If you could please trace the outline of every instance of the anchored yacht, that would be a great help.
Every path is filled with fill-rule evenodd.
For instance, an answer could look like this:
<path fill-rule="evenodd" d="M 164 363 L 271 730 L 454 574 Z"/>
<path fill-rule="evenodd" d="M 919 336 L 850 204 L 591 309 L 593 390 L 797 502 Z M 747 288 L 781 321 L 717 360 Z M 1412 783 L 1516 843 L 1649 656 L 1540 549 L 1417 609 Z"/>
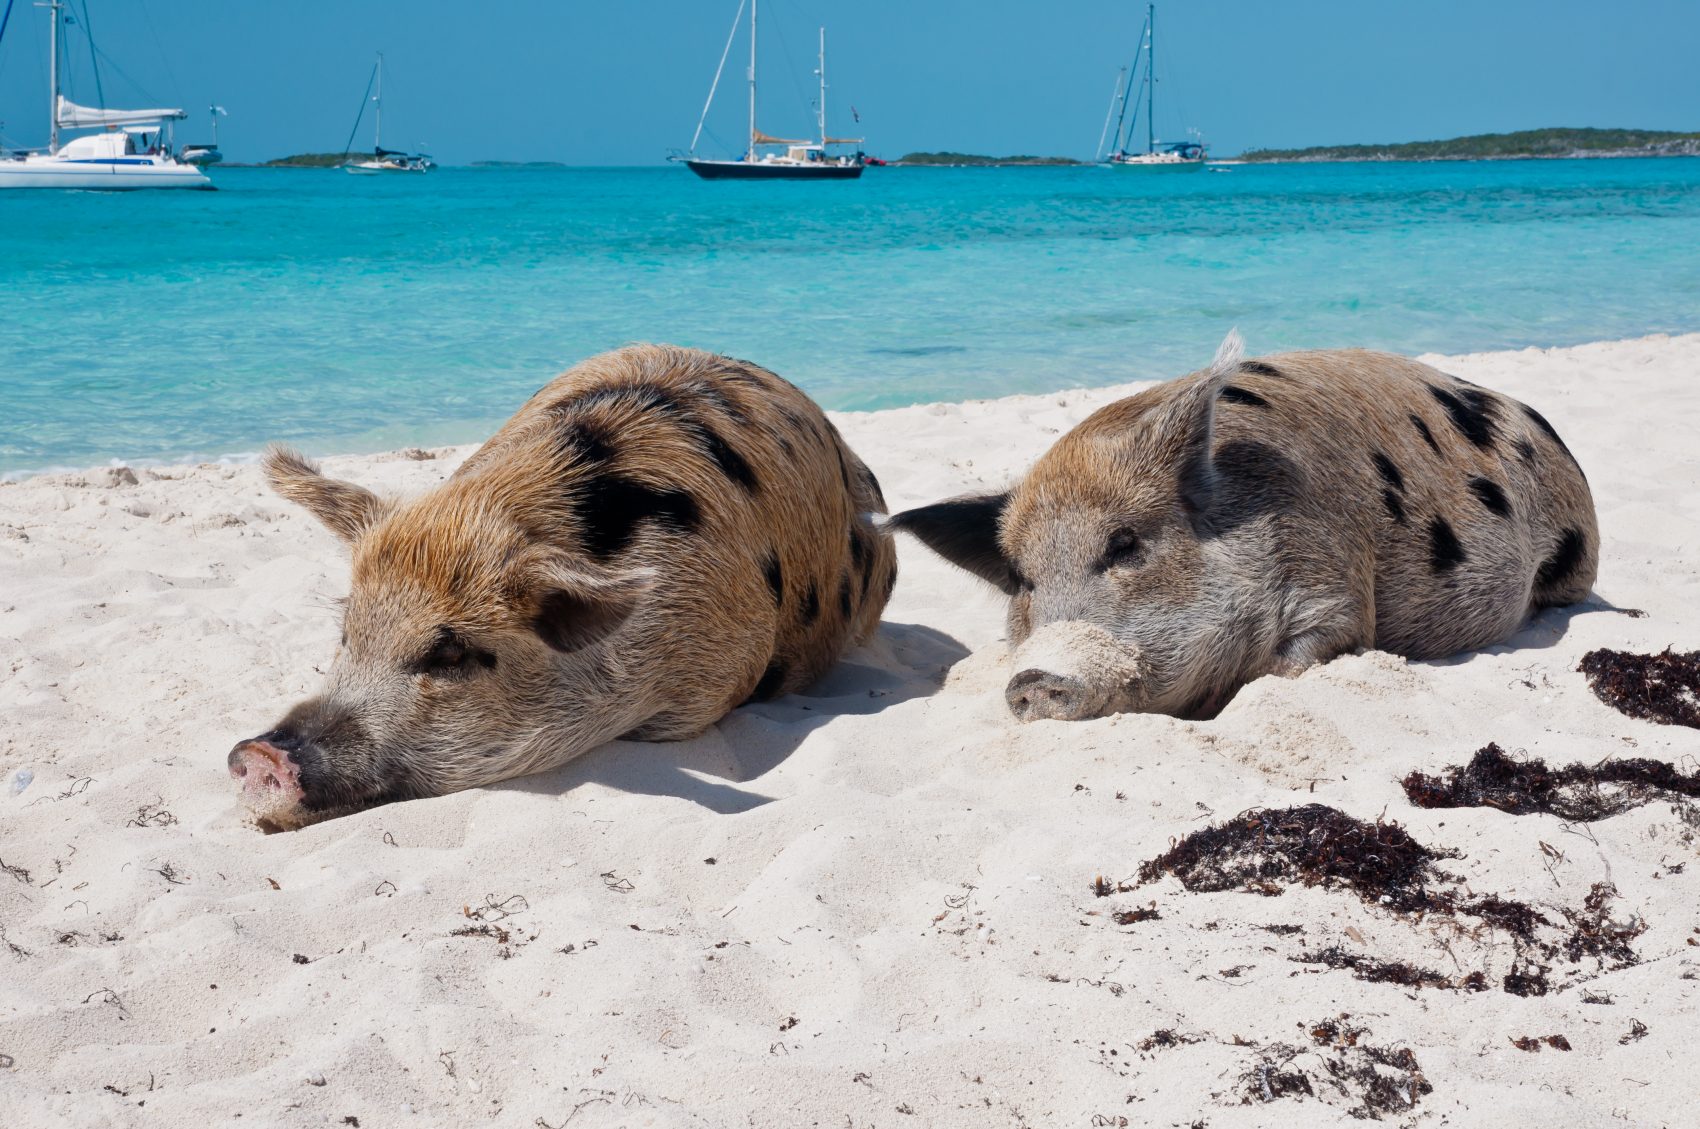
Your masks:
<path fill-rule="evenodd" d="M 0 154 L 0 189 L 41 188 L 112 190 L 167 188 L 214 189 L 214 185 L 201 169 L 180 161 L 174 153 L 170 123 L 187 118 L 181 109 L 123 110 L 82 106 L 67 100 L 60 91 L 59 44 L 65 3 L 49 0 L 42 5 L 50 9 L 50 62 L 49 141 L 47 149 Z M 61 142 L 61 131 L 100 131 Z"/>
<path fill-rule="evenodd" d="M 818 61 L 819 97 L 817 108 L 818 141 L 774 137 L 756 128 L 756 58 L 757 0 L 750 0 L 750 62 L 748 70 L 749 111 L 748 147 L 742 157 L 731 159 L 709 159 L 696 156 L 696 149 L 743 11 L 740 5 L 688 154 L 668 158 L 682 162 L 703 179 L 758 179 L 839 180 L 859 178 L 866 164 L 863 153 L 833 154 L 829 147 L 837 145 L 860 145 L 862 138 L 835 138 L 827 134 L 824 28 L 820 29 Z"/>

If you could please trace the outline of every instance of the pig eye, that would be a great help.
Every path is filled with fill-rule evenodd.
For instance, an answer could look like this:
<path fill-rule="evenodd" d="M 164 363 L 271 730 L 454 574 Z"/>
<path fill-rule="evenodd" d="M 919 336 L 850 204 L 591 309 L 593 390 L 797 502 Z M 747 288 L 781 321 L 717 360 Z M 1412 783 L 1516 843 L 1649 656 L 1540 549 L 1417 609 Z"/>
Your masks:
<path fill-rule="evenodd" d="M 1102 572 L 1114 567 L 1137 567 L 1140 563 L 1143 555 L 1140 540 L 1132 530 L 1122 529 L 1111 535 L 1106 545 L 1103 556 L 1098 565 L 1098 571 Z"/>
<path fill-rule="evenodd" d="M 440 677 L 452 677 L 466 674 L 481 668 L 490 668 L 495 666 L 495 656 L 471 646 L 462 640 L 446 627 L 440 631 L 430 650 L 414 664 L 414 672 L 429 676 Z"/>

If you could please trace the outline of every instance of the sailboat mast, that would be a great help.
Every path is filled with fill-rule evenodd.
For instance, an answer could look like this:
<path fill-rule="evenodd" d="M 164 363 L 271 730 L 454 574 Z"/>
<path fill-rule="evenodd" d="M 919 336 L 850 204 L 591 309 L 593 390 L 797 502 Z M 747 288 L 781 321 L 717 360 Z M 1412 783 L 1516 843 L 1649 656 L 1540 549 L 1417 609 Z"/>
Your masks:
<path fill-rule="evenodd" d="M 824 51 L 824 26 L 819 29 L 819 43 L 818 70 L 820 85 L 818 112 L 818 121 L 823 151 L 827 143 L 826 122 L 826 94 L 827 86 L 825 74 Z"/>
<path fill-rule="evenodd" d="M 748 74 L 749 96 L 749 146 L 746 159 L 753 161 L 755 157 L 756 135 L 756 66 L 757 22 L 757 0 L 751 0 L 751 53 Z"/>
<path fill-rule="evenodd" d="M 383 55 L 380 51 L 377 57 L 377 69 L 375 103 L 375 138 L 374 147 L 375 155 L 381 148 L 381 118 L 382 96 L 382 71 Z"/>
<path fill-rule="evenodd" d="M 49 144 L 49 154 L 56 153 L 58 148 L 58 121 L 57 116 L 59 92 L 58 59 L 58 37 L 62 5 L 58 0 L 50 0 L 42 5 L 50 9 L 50 89 L 49 112 L 50 123 Z"/>
<path fill-rule="evenodd" d="M 1154 129 L 1154 90 L 1156 79 L 1154 65 L 1154 43 L 1155 37 L 1154 14 L 1154 2 L 1148 5 L 1148 19 L 1149 33 L 1147 43 L 1147 108 L 1148 154 L 1155 152 Z"/>

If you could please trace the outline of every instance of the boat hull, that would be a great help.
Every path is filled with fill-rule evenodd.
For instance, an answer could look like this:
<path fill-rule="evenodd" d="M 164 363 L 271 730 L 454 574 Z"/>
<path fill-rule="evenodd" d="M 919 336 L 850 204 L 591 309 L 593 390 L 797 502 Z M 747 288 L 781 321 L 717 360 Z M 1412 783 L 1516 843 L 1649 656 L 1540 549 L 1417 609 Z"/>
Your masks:
<path fill-rule="evenodd" d="M 1153 173 L 1171 173 L 1196 172 L 1205 169 L 1207 162 L 1203 160 L 1191 160 L 1187 161 L 1159 162 L 1141 162 L 1111 161 L 1110 166 L 1116 169 Z"/>
<path fill-rule="evenodd" d="M 696 175 L 705 179 L 748 179 L 763 180 L 778 179 L 801 180 L 847 180 L 859 178 L 863 170 L 862 164 L 785 164 L 773 162 L 722 161 L 689 159 L 684 162 Z"/>
<path fill-rule="evenodd" d="M 211 190 L 216 186 L 200 169 L 189 165 L 142 162 L 56 160 L 52 158 L 27 158 L 23 160 L 0 161 L 0 189 L 62 189 L 112 191 L 119 190 L 188 189 Z"/>

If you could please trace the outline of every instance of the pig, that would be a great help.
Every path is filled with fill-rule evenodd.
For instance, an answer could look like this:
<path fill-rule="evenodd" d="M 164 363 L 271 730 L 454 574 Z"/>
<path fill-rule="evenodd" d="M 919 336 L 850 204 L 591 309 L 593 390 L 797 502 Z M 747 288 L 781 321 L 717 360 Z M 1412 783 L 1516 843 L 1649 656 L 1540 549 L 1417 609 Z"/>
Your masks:
<path fill-rule="evenodd" d="M 408 501 L 385 499 L 353 483 L 331 479 L 289 449 L 270 449 L 263 464 L 275 492 L 307 509 L 352 550 L 352 587 L 341 613 L 341 641 L 320 693 L 296 705 L 263 734 L 236 744 L 227 761 L 261 827 L 280 830 L 381 803 L 444 794 L 553 768 L 612 738 L 665 742 L 697 736 L 736 706 L 805 688 L 876 628 L 896 578 L 892 538 L 870 522 L 886 509 L 878 482 L 818 407 L 793 384 L 753 364 L 684 348 L 638 344 L 586 360 L 549 383 L 437 488 Z"/>
<path fill-rule="evenodd" d="M 1238 334 L 1231 334 L 1208 368 L 1103 407 L 1057 441 L 1012 489 L 913 508 L 886 520 L 886 528 L 911 533 L 946 559 L 1006 592 L 1014 672 L 1005 689 L 1008 706 L 1018 719 L 1082 719 L 1126 711 L 1210 718 L 1247 682 L 1267 674 L 1291 676 L 1340 654 L 1375 647 L 1416 659 L 1439 658 L 1504 641 L 1536 610 L 1584 600 L 1597 576 L 1597 520 L 1585 475 L 1556 431 L 1537 410 L 1406 358 L 1360 350 L 1298 352 L 1246 360 Z"/>

